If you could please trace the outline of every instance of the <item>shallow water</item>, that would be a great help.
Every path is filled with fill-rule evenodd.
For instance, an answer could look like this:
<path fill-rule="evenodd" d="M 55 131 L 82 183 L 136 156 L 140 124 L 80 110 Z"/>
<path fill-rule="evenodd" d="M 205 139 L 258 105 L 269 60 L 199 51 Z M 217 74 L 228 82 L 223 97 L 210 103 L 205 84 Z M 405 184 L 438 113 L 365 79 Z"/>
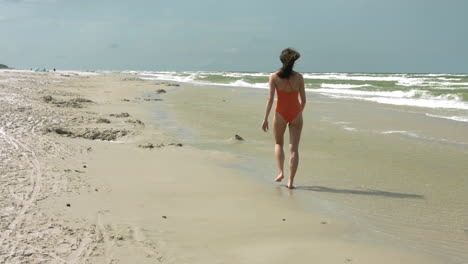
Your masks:
<path fill-rule="evenodd" d="M 373 243 L 393 243 L 443 257 L 447 263 L 464 263 L 468 257 L 468 175 L 468 123 L 428 116 L 426 110 L 417 107 L 384 105 L 371 102 L 331 98 L 315 93 L 308 93 L 308 104 L 304 114 L 304 126 L 300 152 L 301 158 L 296 182 L 298 189 L 293 191 L 293 195 L 302 200 L 305 208 L 310 204 L 322 204 L 322 210 L 348 220 L 360 231 L 346 239 L 367 241 Z M 260 129 L 266 98 L 267 90 L 230 87 L 208 87 L 185 85 L 171 93 L 167 94 L 165 103 L 169 110 L 168 120 L 175 123 L 184 142 L 194 146 L 232 152 L 241 157 L 242 163 L 227 165 L 237 167 L 248 173 L 252 179 L 274 186 L 272 180 L 276 175 L 276 167 L 273 157 L 273 133 L 263 133 Z M 233 139 L 235 134 L 241 135 L 246 141 L 240 142 Z"/>

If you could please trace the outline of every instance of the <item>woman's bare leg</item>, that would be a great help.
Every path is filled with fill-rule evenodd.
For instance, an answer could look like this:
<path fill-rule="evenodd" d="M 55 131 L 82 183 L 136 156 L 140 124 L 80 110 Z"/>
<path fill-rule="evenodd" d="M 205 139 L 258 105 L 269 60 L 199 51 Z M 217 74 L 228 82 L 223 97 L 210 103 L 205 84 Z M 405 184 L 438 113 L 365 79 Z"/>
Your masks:
<path fill-rule="evenodd" d="M 286 129 L 287 123 L 281 115 L 277 113 L 275 113 L 273 129 L 273 131 L 275 139 L 275 157 L 276 159 L 279 172 L 278 177 L 274 180 L 277 182 L 281 182 L 284 177 L 284 162 L 285 156 L 284 158 L 283 143 L 284 133 Z"/>
<path fill-rule="evenodd" d="M 294 188 L 294 179 L 298 167 L 299 159 L 299 154 L 298 150 L 300 139 L 302 129 L 303 125 L 302 112 L 296 117 L 297 118 L 290 123 L 289 124 L 290 142 L 289 147 L 290 151 L 290 155 L 289 168 L 290 174 L 287 187 L 291 189 Z"/>

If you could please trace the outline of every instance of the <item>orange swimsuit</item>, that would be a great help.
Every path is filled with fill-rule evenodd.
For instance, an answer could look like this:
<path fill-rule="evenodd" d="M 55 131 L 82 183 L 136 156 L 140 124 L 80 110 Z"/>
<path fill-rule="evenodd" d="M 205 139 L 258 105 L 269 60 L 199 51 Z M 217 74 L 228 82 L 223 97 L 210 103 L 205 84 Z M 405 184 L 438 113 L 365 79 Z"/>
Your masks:
<path fill-rule="evenodd" d="M 302 110 L 301 103 L 300 105 L 298 97 L 299 93 L 299 90 L 290 92 L 283 91 L 276 88 L 278 98 L 277 101 L 276 109 L 275 111 L 281 115 L 287 122 L 292 122 Z M 287 79 L 289 85 L 292 91 L 292 86 L 289 79 Z"/>

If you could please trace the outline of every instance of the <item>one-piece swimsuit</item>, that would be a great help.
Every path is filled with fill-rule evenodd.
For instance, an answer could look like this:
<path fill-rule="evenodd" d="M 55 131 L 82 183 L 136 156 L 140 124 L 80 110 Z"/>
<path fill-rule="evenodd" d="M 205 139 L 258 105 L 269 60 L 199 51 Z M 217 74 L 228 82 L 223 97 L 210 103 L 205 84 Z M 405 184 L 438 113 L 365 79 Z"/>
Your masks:
<path fill-rule="evenodd" d="M 291 83 L 288 77 L 287 81 L 289 85 L 291 92 L 287 92 L 282 90 L 276 89 L 278 98 L 276 107 L 275 111 L 281 115 L 288 123 L 293 121 L 302 110 L 301 107 L 298 96 L 299 94 L 299 90 L 293 91 Z"/>

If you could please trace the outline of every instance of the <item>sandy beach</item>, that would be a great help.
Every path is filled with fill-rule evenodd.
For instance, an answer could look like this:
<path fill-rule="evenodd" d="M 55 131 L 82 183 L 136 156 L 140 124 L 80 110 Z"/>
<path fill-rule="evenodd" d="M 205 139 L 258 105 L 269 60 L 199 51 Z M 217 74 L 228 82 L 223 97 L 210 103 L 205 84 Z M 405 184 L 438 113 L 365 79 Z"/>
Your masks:
<path fill-rule="evenodd" d="M 360 137 L 348 129 L 335 129 L 345 123 L 323 124 L 318 116 L 333 116 L 333 110 L 346 112 L 350 105 L 326 108 L 335 101 L 315 98 L 317 107 L 309 108 L 312 124 L 304 138 L 304 160 L 314 160 L 300 165 L 302 175 L 298 175 L 298 190 L 290 190 L 271 182 L 274 171 L 271 134 L 261 134 L 259 123 L 266 91 L 207 87 L 136 79 L 134 74 L 116 73 L 58 72 L 37 73 L 28 71 L 2 70 L 0 76 L 0 263 L 360 263 L 463 263 L 467 258 L 466 201 L 454 205 L 444 191 L 433 191 L 436 177 L 442 173 L 441 168 L 433 167 L 411 169 L 410 161 L 434 162 L 442 157 L 450 157 L 450 162 L 443 172 L 454 176 L 442 190 L 451 189 L 458 199 L 467 195 L 460 187 L 466 176 L 461 173 L 466 167 L 466 149 L 445 145 L 409 143 L 403 138 L 389 136 L 387 141 L 378 143 L 397 156 L 411 148 L 413 154 L 406 159 L 389 159 L 382 167 L 372 156 L 379 137 L 370 133 Z M 465 125 L 451 127 L 453 141 L 465 140 Z M 371 178 L 381 170 L 394 169 L 394 180 Z M 427 227 L 427 233 L 414 229 L 411 224 L 417 215 L 436 217 L 417 220 L 418 225 Z M 365 172 L 351 179 L 347 173 L 362 167 Z M 368 103 L 356 108 L 360 114 L 369 113 Z M 408 118 L 395 125 L 414 124 L 419 120 Z M 361 158 L 347 161 L 357 148 Z M 408 233 L 400 238 L 385 236 L 385 232 L 392 234 Z M 408 216 L 407 223 L 397 218 L 398 212 Z M 245 142 L 236 141 L 235 133 L 245 138 Z M 403 184 L 409 174 L 418 176 Z M 451 215 L 442 220 L 436 212 Z M 239 129 L 234 122 L 241 120 L 245 123 Z M 445 222 L 449 228 L 433 229 Z M 348 111 L 349 118 L 357 117 L 356 112 Z M 437 236 L 442 233 L 448 233 L 447 240 Z M 334 147 L 327 154 L 319 149 Z M 432 133 L 444 133 L 441 127 Z M 367 124 L 362 123 L 358 129 L 365 129 Z"/>

